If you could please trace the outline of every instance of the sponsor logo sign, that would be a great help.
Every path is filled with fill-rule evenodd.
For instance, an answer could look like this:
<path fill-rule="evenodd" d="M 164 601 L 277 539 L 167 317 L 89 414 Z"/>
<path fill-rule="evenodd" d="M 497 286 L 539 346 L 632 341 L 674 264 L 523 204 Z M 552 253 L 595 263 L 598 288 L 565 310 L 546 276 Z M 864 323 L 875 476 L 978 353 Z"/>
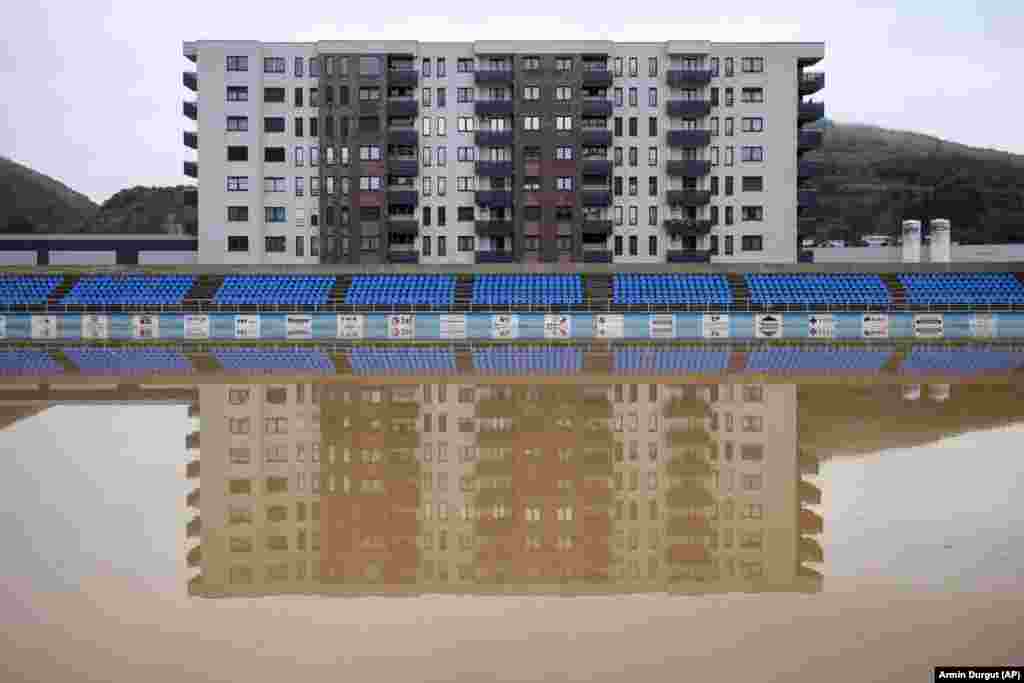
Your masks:
<path fill-rule="evenodd" d="M 32 339 L 56 339 L 58 328 L 57 317 L 53 315 L 32 315 L 30 321 L 30 331 Z"/>
<path fill-rule="evenodd" d="M 598 338 L 622 338 L 624 335 L 624 316 L 620 314 L 596 314 L 594 317 L 594 336 Z"/>
<path fill-rule="evenodd" d="M 818 339 L 830 339 L 834 338 L 835 330 L 835 323 L 834 316 L 828 312 L 824 314 L 810 314 L 808 317 L 808 337 Z"/>
<path fill-rule="evenodd" d="M 444 314 L 440 316 L 440 337 L 443 339 L 465 339 L 467 332 L 467 323 L 465 314 Z"/>
<path fill-rule="evenodd" d="M 362 339 L 365 335 L 365 317 L 361 314 L 339 314 L 337 317 L 337 337 L 341 339 Z"/>
<path fill-rule="evenodd" d="M 703 314 L 702 321 L 702 333 L 703 337 L 709 339 L 728 338 L 730 335 L 730 318 L 729 314 Z"/>
<path fill-rule="evenodd" d="M 545 338 L 567 338 L 571 337 L 572 331 L 572 320 L 570 316 L 566 315 L 560 315 L 548 314 L 544 316 L 544 322 L 543 329 Z"/>
<path fill-rule="evenodd" d="M 979 338 L 993 338 L 997 336 L 997 318 L 995 314 L 987 313 L 978 313 L 971 316 L 970 321 L 971 336 Z"/>
<path fill-rule="evenodd" d="M 0 339 L 7 339 L 7 320 L 6 316 L 0 315 Z"/>
<path fill-rule="evenodd" d="M 942 338 L 944 334 L 944 318 L 943 314 L 915 314 L 913 320 L 913 330 L 915 338 Z"/>
<path fill-rule="evenodd" d="M 91 314 L 84 314 L 81 320 L 81 337 L 84 339 L 108 339 L 110 331 L 110 323 L 109 316 L 105 315 Z"/>
<path fill-rule="evenodd" d="M 155 315 L 133 315 L 131 319 L 133 339 L 155 339 L 159 338 L 159 316 Z"/>
<path fill-rule="evenodd" d="M 676 338 L 676 320 L 674 314 L 651 314 L 649 320 L 649 336 L 652 338 Z"/>
<path fill-rule="evenodd" d="M 211 323 L 210 316 L 206 314 L 198 314 L 194 315 L 184 315 L 184 335 L 186 339 L 209 339 L 210 335 Z"/>
<path fill-rule="evenodd" d="M 387 324 L 387 337 L 391 339 L 411 339 L 414 335 L 414 324 L 415 316 L 407 314 L 392 314 L 386 316 Z"/>
<path fill-rule="evenodd" d="M 755 336 L 758 338 L 778 338 L 782 337 L 783 331 L 783 318 L 781 314 L 757 314 L 755 317 Z"/>
<path fill-rule="evenodd" d="M 518 314 L 498 314 L 492 315 L 491 322 L 491 337 L 497 339 L 513 339 L 518 338 L 519 318 Z"/>
<path fill-rule="evenodd" d="M 313 338 L 313 319 L 311 315 L 299 314 L 288 314 L 285 319 L 286 335 L 286 339 L 308 340 Z"/>
<path fill-rule="evenodd" d="M 256 314 L 248 315 L 235 315 L 235 339 L 260 339 L 260 316 Z"/>
<path fill-rule="evenodd" d="M 867 313 L 862 315 L 862 337 L 866 339 L 885 339 L 889 337 L 889 318 L 888 314 L 881 314 Z"/>

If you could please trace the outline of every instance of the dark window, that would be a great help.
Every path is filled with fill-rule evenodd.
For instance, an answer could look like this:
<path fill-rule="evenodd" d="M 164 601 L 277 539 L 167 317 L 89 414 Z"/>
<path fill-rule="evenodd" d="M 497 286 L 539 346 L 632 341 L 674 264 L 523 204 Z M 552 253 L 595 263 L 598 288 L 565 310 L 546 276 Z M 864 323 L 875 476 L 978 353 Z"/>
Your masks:
<path fill-rule="evenodd" d="M 763 176 L 742 176 L 742 191 L 747 192 L 756 192 L 763 191 Z"/>
<path fill-rule="evenodd" d="M 264 131 L 267 133 L 278 133 L 285 132 L 285 117 L 264 117 Z"/>
<path fill-rule="evenodd" d="M 297 117 L 295 120 L 295 133 L 296 137 L 304 137 L 304 119 L 301 117 Z"/>
<path fill-rule="evenodd" d="M 425 205 L 422 209 L 422 222 L 423 226 L 431 226 L 431 207 Z"/>
<path fill-rule="evenodd" d="M 227 95 L 226 97 L 227 101 L 248 101 L 248 86 L 227 86 Z"/>
<path fill-rule="evenodd" d="M 283 236 L 267 236 L 265 239 L 265 251 L 268 253 L 284 253 L 286 250 L 286 238 Z"/>
<path fill-rule="evenodd" d="M 734 236 L 725 236 L 725 255 L 734 255 Z"/>
<path fill-rule="evenodd" d="M 248 131 L 248 117 L 244 116 L 227 116 L 226 130 L 231 131 Z"/>
<path fill-rule="evenodd" d="M 228 55 L 226 59 L 226 70 L 230 72 L 244 72 L 248 70 L 248 60 L 247 56 L 232 56 Z"/>
<path fill-rule="evenodd" d="M 632 137 L 636 137 L 638 134 L 638 117 L 630 117 L 628 126 L 629 130 L 629 135 Z"/>
<path fill-rule="evenodd" d="M 229 252 L 249 252 L 249 238 L 246 236 L 229 236 L 227 248 Z"/>
<path fill-rule="evenodd" d="M 658 253 L 658 239 L 656 235 L 651 235 L 648 239 L 648 246 L 649 256 L 656 256 Z M 651 384 L 652 388 L 657 385 L 652 385 Z"/>
<path fill-rule="evenodd" d="M 719 176 L 712 176 L 710 186 L 710 194 L 713 196 L 717 196 L 719 193 Z"/>
<path fill-rule="evenodd" d="M 457 214 L 457 219 L 459 222 L 474 221 L 474 207 L 470 206 L 466 207 L 458 207 Z"/>
<path fill-rule="evenodd" d="M 648 136 L 653 137 L 657 136 L 657 117 L 649 117 Z"/>
<path fill-rule="evenodd" d="M 734 194 L 734 176 L 725 176 L 725 195 L 730 196 Z"/>
<path fill-rule="evenodd" d="M 315 117 L 309 117 L 309 133 L 311 137 L 318 137 L 318 126 L 319 120 Z"/>
<path fill-rule="evenodd" d="M 338 104 L 341 106 L 348 106 L 350 102 L 349 86 L 339 86 L 338 91 Z"/>
<path fill-rule="evenodd" d="M 303 87 L 296 87 L 294 90 L 294 107 L 304 107 Z"/>
<path fill-rule="evenodd" d="M 742 220 L 747 221 L 763 221 L 763 215 L 764 211 L 762 206 L 745 206 L 741 208 Z"/>
<path fill-rule="evenodd" d="M 437 236 L 437 254 L 440 258 L 446 256 L 447 249 L 446 248 L 446 236 Z"/>
<path fill-rule="evenodd" d="M 621 235 L 614 235 L 614 253 L 617 257 L 623 255 L 623 239 Z"/>
<path fill-rule="evenodd" d="M 542 208 L 539 206 L 526 206 L 524 209 L 524 220 L 529 221 L 540 221 L 542 217 Z"/>
<path fill-rule="evenodd" d="M 710 206 L 710 219 L 712 225 L 719 225 L 719 206 Z"/>
<path fill-rule="evenodd" d="M 725 209 L 725 225 L 732 225 L 734 222 L 734 207 L 728 205 Z M 727 251 L 727 253 L 731 253 L 731 251 Z"/>
<path fill-rule="evenodd" d="M 623 178 L 619 176 L 615 176 L 613 180 L 613 192 L 614 196 L 622 196 L 623 192 Z"/>
<path fill-rule="evenodd" d="M 286 149 L 283 147 L 265 147 L 265 162 L 276 163 L 286 162 Z"/>
<path fill-rule="evenodd" d="M 264 102 L 269 103 L 285 103 L 285 88 L 277 87 L 268 87 L 264 89 Z"/>
<path fill-rule="evenodd" d="M 719 237 L 716 235 L 712 235 L 710 238 L 710 254 L 715 256 L 719 255 Z M 717 209 L 717 207 L 712 207 L 713 209 Z"/>
<path fill-rule="evenodd" d="M 571 222 L 573 219 L 573 209 L 569 207 L 557 207 L 555 210 L 555 222 Z"/>
<path fill-rule="evenodd" d="M 613 125 L 614 125 L 614 136 L 622 136 L 623 130 L 622 117 L 615 117 Z"/>
<path fill-rule="evenodd" d="M 746 235 L 741 237 L 741 247 L 743 251 L 763 251 L 763 238 L 759 235 Z"/>
<path fill-rule="evenodd" d="M 654 197 L 658 195 L 657 177 L 652 175 L 649 179 L 649 196 Z"/>
<path fill-rule="evenodd" d="M 248 146 L 227 146 L 227 161 L 238 161 L 243 162 L 248 160 Z"/>
<path fill-rule="evenodd" d="M 437 223 L 438 227 L 446 227 L 446 206 L 438 206 L 437 209 Z"/>
<path fill-rule="evenodd" d="M 634 256 L 638 255 L 638 237 L 634 235 L 629 236 L 629 255 Z"/>
<path fill-rule="evenodd" d="M 716 88 L 711 88 L 710 93 L 710 102 L 711 106 L 719 106 L 719 88 L 715 87 Z"/>
<path fill-rule="evenodd" d="M 228 206 L 228 222 L 244 222 L 249 220 L 249 208 L 246 206 Z"/>
<path fill-rule="evenodd" d="M 360 221 L 369 222 L 381 220 L 381 208 L 374 206 L 363 206 L 359 208 L 359 215 Z"/>
<path fill-rule="evenodd" d="M 422 244 L 422 256 L 431 256 L 431 236 L 423 236 L 421 244 Z"/>

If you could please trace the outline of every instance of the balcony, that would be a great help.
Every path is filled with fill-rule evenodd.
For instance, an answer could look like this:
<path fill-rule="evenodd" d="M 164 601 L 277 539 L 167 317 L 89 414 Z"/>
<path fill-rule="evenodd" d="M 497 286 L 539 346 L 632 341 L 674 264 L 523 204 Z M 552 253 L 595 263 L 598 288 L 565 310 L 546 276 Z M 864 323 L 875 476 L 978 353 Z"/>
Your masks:
<path fill-rule="evenodd" d="M 582 205 L 585 207 L 606 207 L 611 205 L 612 201 L 612 195 L 610 191 L 606 190 L 583 190 L 582 195 Z"/>
<path fill-rule="evenodd" d="M 603 176 L 609 176 L 612 172 L 612 161 L 604 159 L 584 159 L 582 169 L 584 175 Z"/>
<path fill-rule="evenodd" d="M 193 178 L 198 178 L 198 162 L 190 161 L 184 161 L 184 175 Z"/>
<path fill-rule="evenodd" d="M 825 114 L 823 102 L 800 102 L 798 109 L 798 123 L 803 124 L 813 122 L 823 118 Z"/>
<path fill-rule="evenodd" d="M 198 192 L 197 188 L 188 188 L 184 190 L 184 206 L 195 208 L 198 204 Z"/>
<path fill-rule="evenodd" d="M 474 79 L 477 84 L 512 84 L 514 81 L 514 72 L 510 69 L 482 69 L 474 71 Z"/>
<path fill-rule="evenodd" d="M 802 96 L 810 95 L 820 91 L 825 87 L 825 74 L 822 72 L 805 72 L 798 78 L 799 94 Z"/>
<path fill-rule="evenodd" d="M 709 263 L 711 256 L 710 250 L 668 250 L 666 254 L 666 260 L 670 263 Z"/>
<path fill-rule="evenodd" d="M 611 145 L 612 141 L 612 131 L 605 128 L 583 128 L 580 132 L 580 143 L 585 146 L 606 147 Z"/>
<path fill-rule="evenodd" d="M 813 190 L 798 190 L 798 208 L 803 209 L 812 209 L 817 207 L 817 192 Z"/>
<path fill-rule="evenodd" d="M 710 83 L 712 76 L 711 70 L 707 69 L 671 69 L 667 71 L 667 82 L 670 87 L 688 88 L 704 86 Z"/>
<path fill-rule="evenodd" d="M 478 161 L 476 164 L 476 175 L 486 177 L 511 177 L 514 172 L 514 165 L 512 161 Z"/>
<path fill-rule="evenodd" d="M 476 252 L 476 264 L 502 263 L 511 263 L 515 262 L 514 256 L 512 250 L 482 250 Z"/>
<path fill-rule="evenodd" d="M 390 217 L 387 222 L 387 229 L 389 233 L 403 235 L 414 235 L 419 233 L 419 225 L 417 219 L 410 217 Z"/>
<path fill-rule="evenodd" d="M 800 160 L 798 163 L 798 179 L 803 180 L 819 176 L 823 170 L 823 165 L 818 162 L 813 162 Z"/>
<path fill-rule="evenodd" d="M 418 146 L 418 132 L 416 128 L 412 127 L 398 127 L 387 130 L 387 141 L 389 145 L 408 146 Z"/>
<path fill-rule="evenodd" d="M 387 193 L 387 202 L 392 205 L 411 206 L 416 206 L 418 203 L 418 191 L 414 190 L 400 189 L 389 189 Z"/>
<path fill-rule="evenodd" d="M 668 190 L 667 195 L 667 200 L 670 205 L 695 206 L 705 205 L 709 203 L 711 194 L 709 190 Z"/>
<path fill-rule="evenodd" d="M 388 159 L 387 171 L 390 175 L 400 177 L 414 177 L 418 175 L 419 162 L 414 159 Z"/>
<path fill-rule="evenodd" d="M 711 162 L 707 160 L 669 160 L 666 165 L 667 175 L 674 177 L 700 177 L 709 174 L 711 169 Z"/>
<path fill-rule="evenodd" d="M 687 129 L 685 130 L 670 130 L 666 132 L 667 142 L 670 147 L 691 148 L 697 148 L 709 145 L 711 136 L 710 131 L 701 129 Z"/>
<path fill-rule="evenodd" d="M 476 191 L 476 203 L 482 207 L 496 207 L 500 208 L 511 207 L 513 203 L 513 193 L 509 190 L 489 190 L 485 191 Z"/>
<path fill-rule="evenodd" d="M 388 71 L 387 75 L 388 87 L 410 87 L 418 85 L 418 70 L 409 68 L 395 68 Z"/>
<path fill-rule="evenodd" d="M 612 83 L 612 72 L 606 68 L 584 68 L 582 74 L 582 86 L 587 88 L 592 87 L 609 87 Z"/>
<path fill-rule="evenodd" d="M 582 225 L 582 233 L 585 235 L 595 235 L 606 236 L 611 234 L 612 230 L 612 221 L 607 219 L 589 219 L 584 217 Z"/>
<path fill-rule="evenodd" d="M 194 92 L 198 92 L 198 77 L 196 72 L 192 71 L 185 71 L 183 74 L 183 83 L 185 87 Z"/>
<path fill-rule="evenodd" d="M 388 263 L 399 264 L 415 264 L 419 263 L 419 251 L 413 250 L 402 250 L 390 249 L 387 253 L 387 259 Z"/>
<path fill-rule="evenodd" d="M 584 98 L 582 101 L 582 116 L 607 117 L 612 114 L 612 101 L 606 98 Z"/>
<path fill-rule="evenodd" d="M 584 263 L 613 263 L 613 254 L 611 250 L 605 249 L 592 249 L 584 248 L 582 255 Z"/>
<path fill-rule="evenodd" d="M 403 117 L 414 117 L 418 115 L 419 111 L 418 101 L 414 98 L 410 97 L 396 97 L 394 98 L 389 98 L 387 111 L 388 116 Z"/>
<path fill-rule="evenodd" d="M 478 146 L 485 146 L 496 147 L 511 146 L 513 143 L 513 130 L 478 130 L 475 134 L 475 141 Z"/>
<path fill-rule="evenodd" d="M 183 113 L 185 117 L 195 121 L 198 117 L 198 106 L 196 101 L 185 101 L 183 104 Z"/>
<path fill-rule="evenodd" d="M 510 99 L 485 99 L 474 101 L 474 111 L 479 116 L 512 116 L 514 109 L 514 101 Z"/>
<path fill-rule="evenodd" d="M 663 224 L 668 234 L 672 235 L 691 236 L 703 236 L 709 234 L 711 230 L 711 221 L 706 219 L 666 219 Z"/>
<path fill-rule="evenodd" d="M 669 100 L 667 103 L 667 112 L 669 116 L 688 118 L 697 118 L 706 116 L 710 113 L 711 107 L 710 100 L 695 99 L 689 100 Z"/>
<path fill-rule="evenodd" d="M 802 130 L 798 132 L 798 150 L 803 152 L 819 148 L 822 144 L 823 140 L 823 132 L 820 130 Z"/>
<path fill-rule="evenodd" d="M 514 232 L 514 222 L 510 220 L 477 220 L 475 223 L 475 231 L 477 235 L 486 237 L 511 236 Z"/>
<path fill-rule="evenodd" d="M 189 131 L 184 131 L 183 137 L 184 145 L 187 147 L 194 149 L 198 149 L 198 136 L 197 132 Z"/>

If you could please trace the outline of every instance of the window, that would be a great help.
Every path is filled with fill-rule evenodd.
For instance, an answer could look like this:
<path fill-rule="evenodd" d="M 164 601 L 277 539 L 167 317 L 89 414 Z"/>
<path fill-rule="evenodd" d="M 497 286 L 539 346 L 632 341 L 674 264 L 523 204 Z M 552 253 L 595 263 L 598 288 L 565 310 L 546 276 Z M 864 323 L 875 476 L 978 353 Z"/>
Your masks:
<path fill-rule="evenodd" d="M 282 163 L 286 161 L 286 151 L 284 147 L 264 147 L 265 156 L 264 161 L 268 163 Z"/>
<path fill-rule="evenodd" d="M 318 137 L 318 129 L 319 119 L 316 117 L 309 117 L 309 135 L 312 137 Z"/>
<path fill-rule="evenodd" d="M 446 118 L 442 117 L 438 117 L 436 120 L 436 134 L 439 136 L 446 136 Z"/>
<path fill-rule="evenodd" d="M 422 88 L 421 101 L 422 106 L 427 107 L 431 106 L 431 88 L 427 87 Z M 360 89 L 361 94 L 364 89 Z"/>
<path fill-rule="evenodd" d="M 227 206 L 228 216 L 227 220 L 230 222 L 245 222 L 249 220 L 249 208 L 246 206 Z"/>
<path fill-rule="evenodd" d="M 658 165 L 658 148 L 653 146 L 649 148 L 648 161 L 648 165 L 653 167 Z"/>
<path fill-rule="evenodd" d="M 228 116 L 227 118 L 226 127 L 227 131 L 248 131 L 248 116 Z"/>
<path fill-rule="evenodd" d="M 457 191 L 464 192 L 470 192 L 475 190 L 475 177 L 471 176 L 459 176 L 457 179 Z M 472 221 L 472 218 L 468 219 Z"/>
<path fill-rule="evenodd" d="M 712 176 L 710 180 L 710 195 L 715 196 L 719 194 L 719 176 Z"/>
<path fill-rule="evenodd" d="M 717 57 L 712 57 L 710 61 L 711 63 L 711 75 L 716 78 L 720 76 L 720 59 Z"/>
<path fill-rule="evenodd" d="M 623 192 L 623 180 L 621 176 L 617 176 L 613 178 L 613 196 L 622 196 Z"/>
<path fill-rule="evenodd" d="M 310 176 L 310 196 L 316 197 L 320 195 L 320 178 L 317 176 Z"/>
<path fill-rule="evenodd" d="M 648 193 L 650 197 L 658 197 L 658 183 L 657 185 L 658 178 L 655 176 L 650 176 L 648 179 Z"/>
<path fill-rule="evenodd" d="M 432 119 L 429 117 L 423 117 L 421 122 L 422 132 L 422 136 L 430 136 L 432 129 Z"/>
<path fill-rule="evenodd" d="M 423 226 L 427 227 L 431 226 L 432 218 L 432 210 L 430 206 L 424 206 L 421 208 L 422 222 Z"/>
<path fill-rule="evenodd" d="M 724 165 L 729 166 L 734 165 L 735 161 L 735 149 L 732 145 L 725 148 L 725 156 Z"/>
<path fill-rule="evenodd" d="M 743 206 L 741 209 L 741 220 L 746 221 L 763 221 L 764 212 L 762 206 Z"/>
<path fill-rule="evenodd" d="M 446 77 L 446 57 L 438 57 L 437 60 L 437 77 L 440 78 Z"/>
<path fill-rule="evenodd" d="M 638 95 L 636 87 L 630 87 L 628 90 L 628 94 L 629 106 L 634 107 L 638 106 Z"/>
<path fill-rule="evenodd" d="M 446 95 L 447 89 L 442 87 L 436 89 L 436 103 L 437 107 L 442 108 L 446 107 Z"/>
<path fill-rule="evenodd" d="M 630 117 L 628 121 L 628 126 L 629 136 L 634 137 L 638 136 L 638 117 Z"/>
<path fill-rule="evenodd" d="M 282 57 L 264 57 L 264 73 L 275 73 L 284 74 L 286 71 L 286 60 Z"/>
<path fill-rule="evenodd" d="M 744 251 L 763 251 L 763 237 L 760 235 L 745 235 L 741 237 L 741 249 Z"/>
<path fill-rule="evenodd" d="M 741 189 L 745 192 L 758 192 L 763 191 L 763 176 L 743 176 L 741 180 Z"/>
<path fill-rule="evenodd" d="M 730 57 L 726 57 L 725 60 L 724 74 L 726 77 L 730 77 L 734 76 L 734 58 Z"/>
<path fill-rule="evenodd" d="M 540 100 L 540 88 L 536 86 L 527 86 L 523 88 L 523 100 Z"/>
<path fill-rule="evenodd" d="M 658 90 L 654 87 L 650 87 L 648 93 L 648 106 L 653 107 L 657 107 L 657 98 Z"/>
<path fill-rule="evenodd" d="M 377 161 L 381 159 L 381 149 L 379 145 L 363 145 L 359 147 L 360 159 L 363 161 Z"/>
<path fill-rule="evenodd" d="M 629 256 L 638 256 L 638 237 L 635 235 L 631 235 L 628 240 L 629 242 Z"/>
<path fill-rule="evenodd" d="M 248 176 L 227 176 L 227 191 L 231 192 L 236 191 L 248 191 Z"/>
<path fill-rule="evenodd" d="M 617 256 L 623 256 L 623 237 L 620 235 L 615 235 L 614 240 L 614 254 Z"/>
<path fill-rule="evenodd" d="M 730 107 L 734 106 L 734 92 L 733 88 L 725 88 L 725 106 Z"/>
<path fill-rule="evenodd" d="M 265 207 L 265 222 L 270 223 L 277 223 L 286 222 L 286 207 Z"/>
<path fill-rule="evenodd" d="M 365 76 L 374 76 L 382 74 L 382 65 L 380 57 L 373 56 L 371 57 L 359 57 L 359 74 Z"/>
<path fill-rule="evenodd" d="M 615 147 L 613 152 L 614 166 L 619 167 L 623 166 L 623 151 L 622 147 Z"/>
<path fill-rule="evenodd" d="M 277 87 L 268 87 L 264 89 L 264 103 L 284 103 L 286 94 L 285 88 Z"/>
<path fill-rule="evenodd" d="M 432 193 L 432 178 L 429 176 L 424 176 L 421 180 L 422 188 L 422 192 L 424 196 L 430 196 Z"/>
<path fill-rule="evenodd" d="M 422 249 L 422 256 L 431 256 L 431 240 L 430 236 L 423 236 L 421 241 Z"/>
<path fill-rule="evenodd" d="M 614 72 L 614 76 L 619 77 L 623 76 L 623 57 L 615 57 L 613 64 Z"/>
<path fill-rule="evenodd" d="M 556 126 L 556 130 L 561 131 L 572 131 L 572 116 L 556 116 L 555 119 Z"/>
<path fill-rule="evenodd" d="M 227 242 L 227 248 L 228 252 L 249 252 L 249 238 L 246 236 L 229 236 Z"/>
<path fill-rule="evenodd" d="M 638 222 L 638 209 L 634 204 L 629 207 L 629 225 L 636 226 Z M 631 254 L 635 256 L 635 249 L 631 249 Z"/>
<path fill-rule="evenodd" d="M 421 75 L 424 77 L 431 77 L 431 68 L 432 60 L 429 58 L 422 58 Z"/>
<path fill-rule="evenodd" d="M 474 207 L 470 206 L 464 206 L 462 207 L 458 207 L 457 212 L 457 220 L 460 222 L 472 222 L 474 219 Z"/>
<path fill-rule="evenodd" d="M 295 222 L 296 226 L 301 227 L 305 227 L 306 221 L 306 210 L 302 208 L 296 208 L 295 211 Z"/>
<path fill-rule="evenodd" d="M 227 101 L 234 101 L 243 102 L 248 101 L 248 86 L 227 86 L 227 92 L 226 97 Z"/>
<path fill-rule="evenodd" d="M 638 192 L 638 182 L 636 176 L 631 176 L 628 180 L 628 192 L 629 196 L 636 196 Z"/>
<path fill-rule="evenodd" d="M 439 206 L 437 213 L 437 223 L 438 227 L 446 227 L 446 206 Z M 444 181 L 448 180 L 444 177 L 438 177 L 438 194 L 443 195 L 444 193 L 440 189 Z"/>
<path fill-rule="evenodd" d="M 613 120 L 614 135 L 621 137 L 623 134 L 623 126 L 621 117 L 615 117 Z"/>
<path fill-rule="evenodd" d="M 726 196 L 732 196 L 734 193 L 734 176 L 725 176 L 725 188 L 724 192 Z"/>
<path fill-rule="evenodd" d="M 632 146 L 629 149 L 629 166 L 634 167 L 638 166 L 638 147 Z"/>
<path fill-rule="evenodd" d="M 720 148 L 716 146 L 711 146 L 711 160 L 712 166 L 717 166 L 720 162 Z"/>
<path fill-rule="evenodd" d="M 359 181 L 360 183 L 360 191 L 379 191 L 381 188 L 382 177 L 378 176 L 361 176 Z"/>
<path fill-rule="evenodd" d="M 761 117 L 743 117 L 741 123 L 741 128 L 743 132 L 762 132 L 764 129 L 764 119 Z"/>
<path fill-rule="evenodd" d="M 473 102 L 474 98 L 474 93 L 473 88 L 468 88 L 464 87 L 462 88 L 457 88 L 456 92 L 457 96 L 457 103 L 468 103 Z"/>
<path fill-rule="evenodd" d="M 572 96 L 572 88 L 565 86 L 561 86 L 556 88 L 555 93 L 555 99 L 561 101 L 569 100 Z"/>
<path fill-rule="evenodd" d="M 232 56 L 230 55 L 226 57 L 226 70 L 229 72 L 244 72 L 248 71 L 248 56 Z"/>
<path fill-rule="evenodd" d="M 457 130 L 460 132 L 472 132 L 474 129 L 474 117 L 457 117 Z"/>
<path fill-rule="evenodd" d="M 320 60 L 314 57 L 309 59 L 309 76 L 313 78 L 319 78 L 321 71 L 320 64 Z"/>
<path fill-rule="evenodd" d="M 248 146 L 227 146 L 227 161 L 232 162 L 244 162 L 248 160 Z"/>
<path fill-rule="evenodd" d="M 540 131 L 540 116 L 527 116 L 523 118 L 524 126 L 524 130 L 531 131 Z"/>
<path fill-rule="evenodd" d="M 629 57 L 628 61 L 629 69 L 629 74 L 632 78 L 638 76 L 639 69 L 638 68 L 638 58 L 634 56 L 635 57 Z"/>
<path fill-rule="evenodd" d="M 728 205 L 725 209 L 725 225 L 734 225 L 734 207 Z M 732 247 L 731 243 L 732 237 L 728 237 L 726 244 L 726 253 L 732 255 Z"/>
<path fill-rule="evenodd" d="M 719 206 L 710 206 L 710 220 L 712 225 L 717 226 L 719 223 Z M 717 256 L 717 236 L 712 235 L 712 249 Z"/>
<path fill-rule="evenodd" d="M 741 161 L 748 162 L 760 162 L 764 161 L 764 151 L 762 146 L 745 146 L 741 148 Z"/>
<path fill-rule="evenodd" d="M 556 71 L 563 72 L 567 72 L 572 71 L 572 58 L 560 57 L 555 59 L 555 65 Z"/>
<path fill-rule="evenodd" d="M 744 73 L 763 73 L 764 69 L 764 57 L 743 57 L 741 60 L 741 71 Z"/>
<path fill-rule="evenodd" d="M 727 117 L 724 121 L 724 136 L 734 136 L 734 117 Z"/>
<path fill-rule="evenodd" d="M 294 120 L 294 128 L 296 137 L 304 137 L 304 117 L 296 117 Z"/>
<path fill-rule="evenodd" d="M 265 239 L 265 251 L 268 253 L 286 253 L 286 238 L 283 236 L 267 236 Z"/>
<path fill-rule="evenodd" d="M 658 206 L 648 206 L 648 226 L 657 226 L 658 216 Z"/>
<path fill-rule="evenodd" d="M 658 73 L 658 61 L 657 57 L 648 57 L 648 73 L 649 77 L 657 77 Z"/>
<path fill-rule="evenodd" d="M 269 133 L 281 133 L 285 132 L 285 117 L 264 117 L 264 132 Z"/>
<path fill-rule="evenodd" d="M 651 235 L 648 239 L 648 248 L 649 256 L 658 256 L 658 239 L 656 235 Z"/>
<path fill-rule="evenodd" d="M 475 249 L 475 238 L 472 236 L 462 236 L 458 237 L 457 246 L 457 250 L 461 252 L 473 252 Z"/>
<path fill-rule="evenodd" d="M 565 176 L 561 177 L 556 177 L 556 189 L 560 191 L 572 191 L 573 187 L 573 177 L 569 176 Z"/>
<path fill-rule="evenodd" d="M 574 156 L 574 148 L 570 146 L 560 146 L 556 148 L 556 159 L 561 160 L 572 160 Z"/>
<path fill-rule="evenodd" d="M 295 196 L 300 197 L 304 196 L 305 192 L 305 178 L 302 176 L 296 176 L 295 179 Z"/>
<path fill-rule="evenodd" d="M 745 87 L 741 89 L 741 102 L 746 103 L 764 103 L 764 89 L 760 87 Z"/>
<path fill-rule="evenodd" d="M 528 57 L 523 57 L 521 63 L 523 69 L 533 71 L 540 69 L 540 58 L 535 56 Z"/>
<path fill-rule="evenodd" d="M 719 88 L 710 88 L 710 102 L 711 106 L 715 107 L 719 106 Z"/>

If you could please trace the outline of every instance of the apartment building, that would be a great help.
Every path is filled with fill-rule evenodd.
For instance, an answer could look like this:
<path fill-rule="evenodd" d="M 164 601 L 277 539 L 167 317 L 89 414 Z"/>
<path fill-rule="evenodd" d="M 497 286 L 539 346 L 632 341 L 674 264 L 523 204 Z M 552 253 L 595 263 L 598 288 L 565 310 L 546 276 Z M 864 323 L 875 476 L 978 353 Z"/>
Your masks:
<path fill-rule="evenodd" d="M 199 202 L 199 263 L 395 263 L 462 264 L 516 262 L 662 263 L 667 262 L 796 262 L 801 214 L 814 207 L 814 165 L 799 158 L 822 143 L 820 131 L 800 129 L 825 115 L 822 103 L 804 100 L 824 88 L 824 73 L 804 71 L 824 57 L 823 43 L 715 43 L 695 40 L 652 43 L 501 41 L 426 43 L 413 41 L 284 43 L 187 41 L 182 51 L 196 66 L 184 74 L 184 84 L 197 95 L 183 107 L 198 129 L 184 132 L 184 143 L 197 151 L 183 168 L 198 184 L 189 201 Z"/>

